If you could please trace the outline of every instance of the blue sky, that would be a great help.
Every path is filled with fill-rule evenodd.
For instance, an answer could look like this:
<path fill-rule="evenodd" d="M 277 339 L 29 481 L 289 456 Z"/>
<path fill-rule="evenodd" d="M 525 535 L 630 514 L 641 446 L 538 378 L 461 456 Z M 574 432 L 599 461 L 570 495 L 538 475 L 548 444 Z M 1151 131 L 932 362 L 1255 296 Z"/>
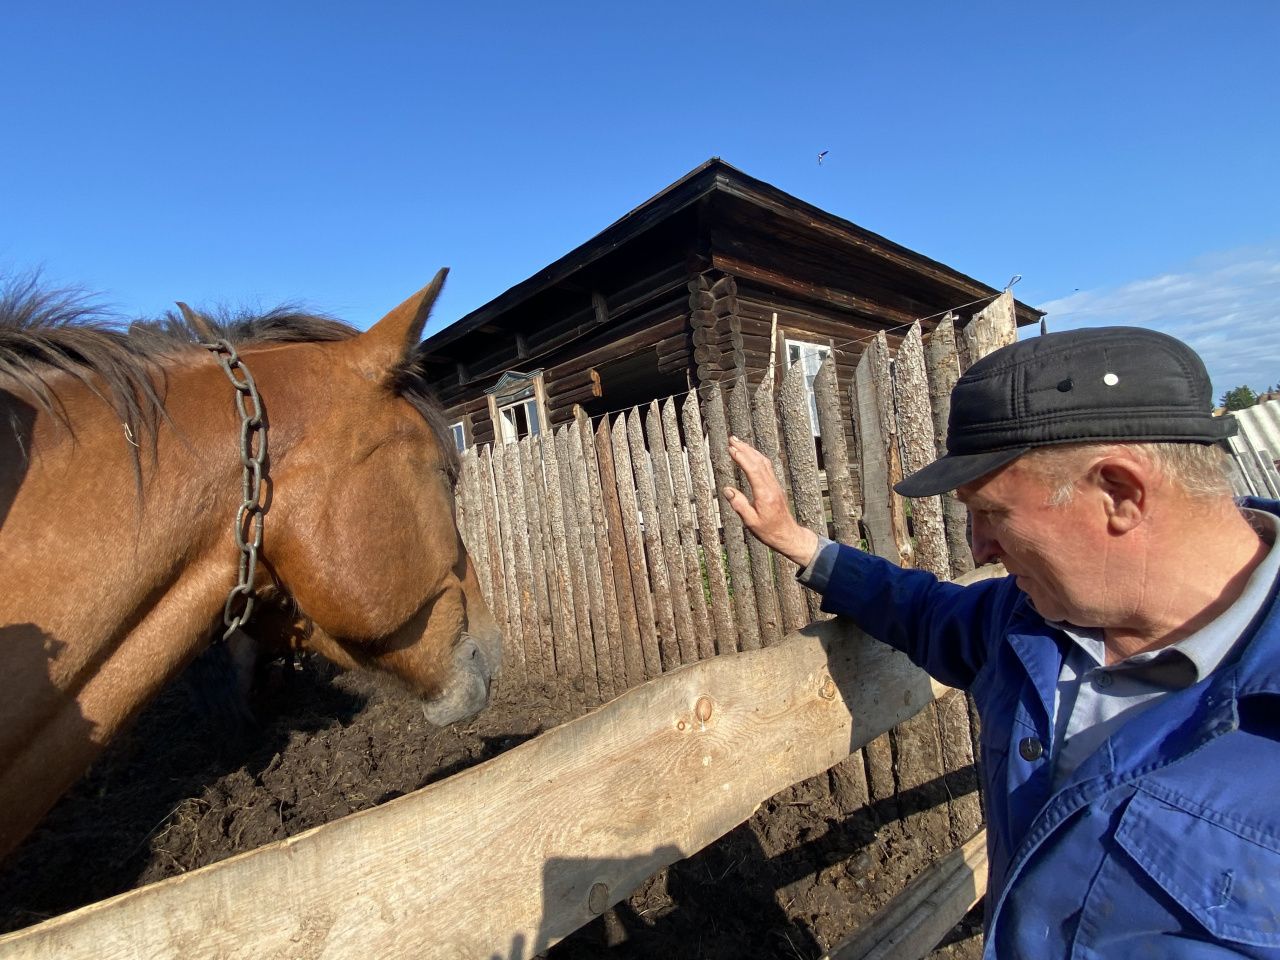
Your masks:
<path fill-rule="evenodd" d="M 1050 329 L 1129 320 L 1169 330 L 1203 350 L 1219 393 L 1241 382 L 1260 388 L 1280 380 L 1280 73 L 1280 4 L 1269 1 L 1039 4 L 1021 2 L 516 4 L 338 3 L 73 3 L 11 4 L 0 39 L 0 273 L 41 269 L 47 281 L 84 286 L 125 316 L 155 314 L 174 302 L 260 306 L 297 300 L 365 327 L 446 264 L 453 270 L 428 331 L 439 329 L 546 265 L 711 156 L 995 286 L 1020 273 L 1019 299 L 1051 310 Z"/>

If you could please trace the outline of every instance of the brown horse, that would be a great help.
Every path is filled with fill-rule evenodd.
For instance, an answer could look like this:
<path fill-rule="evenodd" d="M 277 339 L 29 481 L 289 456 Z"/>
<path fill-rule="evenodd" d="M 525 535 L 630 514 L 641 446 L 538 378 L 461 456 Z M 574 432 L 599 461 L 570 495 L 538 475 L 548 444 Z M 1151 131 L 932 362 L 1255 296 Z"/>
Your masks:
<path fill-rule="evenodd" d="M 242 431 L 250 435 L 226 371 L 200 338 L 241 334 L 238 355 L 256 383 L 268 428 L 264 534 L 253 586 L 261 598 L 252 631 L 293 630 L 310 648 L 344 667 L 371 667 L 399 677 L 422 696 L 429 719 L 443 725 L 483 709 L 501 660 L 501 639 L 455 525 L 452 496 L 457 456 L 412 359 L 429 311 L 443 281 L 443 272 L 364 334 L 333 320 L 278 312 L 231 328 L 176 318 L 123 330 L 96 320 L 73 298 L 42 293 L 30 282 L 11 284 L 0 299 L 0 857 L 13 848 L 149 699 L 222 632 L 224 601 L 240 575 L 236 525 L 251 526 L 238 512 L 245 500 Z"/>

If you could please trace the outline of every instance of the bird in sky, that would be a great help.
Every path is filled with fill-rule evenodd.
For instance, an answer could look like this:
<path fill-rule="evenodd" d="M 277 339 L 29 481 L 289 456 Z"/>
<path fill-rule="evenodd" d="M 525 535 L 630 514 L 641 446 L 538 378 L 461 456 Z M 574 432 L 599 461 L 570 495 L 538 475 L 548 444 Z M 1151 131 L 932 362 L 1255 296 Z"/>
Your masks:
<path fill-rule="evenodd" d="M 823 151 L 819 152 L 817 156 L 817 161 L 819 165 L 822 165 L 825 158 L 829 151 L 824 149 Z"/>

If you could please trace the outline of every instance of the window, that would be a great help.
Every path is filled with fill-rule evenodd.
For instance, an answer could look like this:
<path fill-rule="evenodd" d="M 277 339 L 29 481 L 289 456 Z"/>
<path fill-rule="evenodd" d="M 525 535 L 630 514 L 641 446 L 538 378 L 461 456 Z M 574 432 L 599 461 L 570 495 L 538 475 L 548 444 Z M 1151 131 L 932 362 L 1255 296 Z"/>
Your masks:
<path fill-rule="evenodd" d="M 822 361 L 832 353 L 827 345 L 788 339 L 785 341 L 788 367 L 800 364 L 804 373 L 812 430 L 815 437 L 821 436 L 817 418 L 816 399 L 813 387 L 815 379 Z"/>
<path fill-rule="evenodd" d="M 465 451 L 467 447 L 466 432 L 464 422 L 460 421 L 450 425 L 450 430 L 452 434 L 457 451 L 461 453 Z"/>
<path fill-rule="evenodd" d="M 542 388 L 542 370 L 527 373 L 512 371 L 504 372 L 496 384 L 488 390 L 491 417 L 494 423 L 495 442 L 514 443 L 528 436 L 538 436 L 546 424 Z"/>
<path fill-rule="evenodd" d="M 503 443 L 515 442 L 527 436 L 535 436 L 541 433 L 536 398 L 530 398 L 498 408 Z"/>

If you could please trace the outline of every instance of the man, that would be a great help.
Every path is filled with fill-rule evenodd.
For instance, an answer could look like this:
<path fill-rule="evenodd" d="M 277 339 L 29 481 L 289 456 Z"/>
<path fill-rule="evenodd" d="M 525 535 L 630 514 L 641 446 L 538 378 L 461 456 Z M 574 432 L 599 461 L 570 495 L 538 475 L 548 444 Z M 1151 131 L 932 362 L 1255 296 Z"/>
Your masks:
<path fill-rule="evenodd" d="M 989 860 L 986 955 L 1000 958 L 1280 956 L 1280 606 L 1276 599 L 1280 502 L 1232 500 L 1221 444 L 1235 423 L 1210 417 L 1211 387 L 1203 363 L 1185 344 L 1155 331 L 1118 327 L 1046 335 L 1002 348 L 972 366 L 953 389 L 946 455 L 896 486 L 905 497 L 924 497 L 954 490 L 970 511 L 975 561 L 1002 561 L 1010 576 L 961 587 L 821 538 L 794 522 L 766 458 L 735 437 L 729 451 L 750 484 L 754 500 L 729 487 L 723 493 L 754 535 L 801 566 L 801 581 L 824 595 L 823 610 L 850 616 L 869 634 L 901 650 L 940 681 L 972 692 L 982 718 L 981 767 L 986 784 Z"/>

